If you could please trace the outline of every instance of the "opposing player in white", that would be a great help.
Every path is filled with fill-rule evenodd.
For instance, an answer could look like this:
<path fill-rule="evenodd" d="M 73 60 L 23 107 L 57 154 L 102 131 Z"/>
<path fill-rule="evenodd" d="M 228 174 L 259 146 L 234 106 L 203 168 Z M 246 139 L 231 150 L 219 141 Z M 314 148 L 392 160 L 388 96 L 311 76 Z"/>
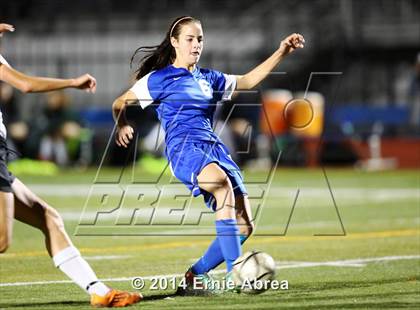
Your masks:
<path fill-rule="evenodd" d="M 109 288 L 99 280 L 89 265 L 81 256 L 79 251 L 73 245 L 65 230 L 63 221 L 57 211 L 37 196 L 18 179 L 9 172 L 6 163 L 8 150 L 6 143 L 6 129 L 2 120 L 2 115 L 0 111 L 0 253 L 4 253 L 10 245 L 12 237 L 12 226 L 14 218 L 33 227 L 40 229 L 45 236 L 46 248 L 55 265 L 91 296 L 91 306 L 118 307 L 134 304 L 142 298 L 140 294 L 121 291 Z M 74 79 L 55 79 L 29 76 L 12 68 L 0 54 L 0 79 L 25 93 L 36 92 L 43 92 L 66 88 L 75 88 L 94 93 L 96 89 L 96 79 L 87 73 Z M 6 24 L 0 24 L 0 35 L 7 31 L 14 32 L 14 26 Z"/>

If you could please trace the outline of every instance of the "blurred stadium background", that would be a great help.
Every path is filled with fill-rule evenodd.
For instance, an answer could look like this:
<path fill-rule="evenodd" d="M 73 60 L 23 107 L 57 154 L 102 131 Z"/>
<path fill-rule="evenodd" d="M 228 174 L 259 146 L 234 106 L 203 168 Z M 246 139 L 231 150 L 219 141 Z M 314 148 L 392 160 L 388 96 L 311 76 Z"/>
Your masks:
<path fill-rule="evenodd" d="M 16 25 L 16 32 L 2 37 L 0 51 L 14 67 L 30 74 L 67 77 L 89 72 L 98 78 L 97 94 L 90 96 L 74 91 L 66 92 L 75 120 L 88 130 L 70 131 L 69 136 L 77 139 L 76 146 L 65 140 L 75 163 L 95 165 L 100 159 L 113 127 L 110 106 L 113 100 L 130 85 L 134 68 L 130 69 L 130 57 L 138 46 L 158 44 L 162 39 L 172 18 L 182 15 L 194 15 L 202 21 L 205 35 L 205 49 L 200 65 L 229 73 L 243 74 L 273 52 L 283 37 L 292 32 L 303 33 L 306 39 L 306 48 L 285 60 L 278 68 L 279 73 L 268 78 L 255 93 L 242 94 L 235 100 L 242 106 L 233 110 L 228 120 L 229 131 L 222 135 L 240 163 L 264 167 L 264 160 L 273 150 L 264 139 L 264 133 L 276 139 L 276 145 L 283 150 L 282 164 L 295 166 L 344 165 L 358 165 L 368 169 L 420 168 L 420 3 L 414 0 L 334 1 L 330 0 L 308 1 L 201 1 L 195 0 L 167 1 L 115 1 L 111 0 L 73 1 L 3 1 L 0 5 L 0 20 Z M 21 120 L 27 123 L 27 134 L 17 127 L 17 148 L 25 157 L 55 159 L 42 154 L 37 148 L 46 129 L 35 125 L 33 115 L 41 112 L 47 100 L 44 95 L 28 95 L 14 94 L 17 107 L 13 121 Z M 300 98 L 307 85 L 312 72 L 335 72 L 335 74 L 313 76 L 308 91 L 321 95 L 315 98 L 314 128 L 307 130 L 292 130 L 285 122 L 283 110 L 286 102 L 293 98 Z M 155 123 L 153 114 L 135 111 L 134 115 L 143 125 L 139 130 L 141 137 L 146 136 Z M 256 105 L 264 102 L 268 117 L 266 121 Z M 118 164 L 118 149 L 106 161 L 111 164 Z M 219 119 L 226 120 L 231 106 L 218 112 Z M 22 146 L 22 135 L 33 142 L 30 146 Z M 267 90 L 281 89 L 287 92 L 273 94 Z M 145 145 L 146 150 L 156 153 L 153 147 Z M 13 140 L 15 129 L 8 127 Z M 322 143 L 317 147 L 322 132 Z"/>
<path fill-rule="evenodd" d="M 0 89 L 1 106 L 8 128 L 9 144 L 23 155 L 9 165 L 10 169 L 32 189 L 60 212 L 73 241 L 101 278 L 116 288 L 131 289 L 130 279 L 135 276 L 182 275 L 190 264 L 205 251 L 214 233 L 213 216 L 204 206 L 201 197 L 192 199 L 184 186 L 173 183 L 161 153 L 163 148 L 156 145 L 158 126 L 152 109 L 129 108 L 127 117 L 138 124 L 139 142 L 138 163 L 124 172 L 125 157 L 134 155 L 112 146 L 106 149 L 114 124 L 111 114 L 111 104 L 132 82 L 131 54 L 140 46 L 160 43 L 173 17 L 193 14 L 203 22 L 206 47 L 199 65 L 230 73 L 242 74 L 270 55 L 290 32 L 301 32 L 306 38 L 306 48 L 288 57 L 256 91 L 240 93 L 234 102 L 218 109 L 216 127 L 243 171 L 257 225 L 255 235 L 244 244 L 244 250 L 257 249 L 267 252 L 275 258 L 278 270 L 277 280 L 289 280 L 289 291 L 269 291 L 260 296 L 225 295 L 214 298 L 185 298 L 172 296 L 174 290 L 142 290 L 147 299 L 138 306 L 143 309 L 170 308 L 188 309 L 207 308 L 243 309 L 367 309 L 419 308 L 420 251 L 420 2 L 415 0 L 373 0 L 369 1 L 331 0 L 304 1 L 274 0 L 211 1 L 75 0 L 16 0 L 0 2 L 0 21 L 15 25 L 16 31 L 0 38 L 0 53 L 16 68 L 29 74 L 58 77 L 70 77 L 88 72 L 98 79 L 98 93 L 91 95 L 72 90 L 46 95 L 15 93 L 3 83 Z M 13 244 L 7 253 L 0 255 L 0 308 L 74 309 L 87 308 L 87 295 L 51 265 L 45 250 L 42 233 L 15 221 Z M 156 190 L 165 187 L 155 214 Z M 280 153 L 279 170 L 270 170 Z M 96 173 L 104 153 L 105 167 Z M 304 99 L 305 89 L 313 110 Z M 69 153 L 67 159 L 62 156 L 63 149 Z"/>

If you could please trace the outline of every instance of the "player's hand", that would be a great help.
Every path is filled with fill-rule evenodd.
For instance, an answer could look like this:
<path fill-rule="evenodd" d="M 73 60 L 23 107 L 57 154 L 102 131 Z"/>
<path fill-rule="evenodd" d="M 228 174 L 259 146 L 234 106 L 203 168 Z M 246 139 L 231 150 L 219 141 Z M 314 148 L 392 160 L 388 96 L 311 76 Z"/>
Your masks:
<path fill-rule="evenodd" d="M 4 23 L 0 23 L 0 38 L 3 34 L 3 33 L 8 31 L 9 32 L 14 32 L 15 29 L 13 25 L 8 24 Z"/>
<path fill-rule="evenodd" d="M 75 88 L 82 89 L 86 91 L 87 92 L 95 93 L 96 91 L 96 87 L 97 83 L 95 78 L 89 74 L 85 74 L 83 75 L 73 79 L 73 84 L 71 85 Z"/>
<path fill-rule="evenodd" d="M 118 146 L 127 148 L 129 146 L 128 145 L 133 138 L 134 134 L 134 130 L 131 126 L 127 125 L 124 126 L 118 129 L 116 136 L 116 143 Z"/>
<path fill-rule="evenodd" d="M 301 34 L 295 33 L 290 35 L 283 40 L 281 42 L 279 48 L 280 53 L 282 56 L 286 56 L 291 53 L 295 50 L 299 48 L 303 48 L 305 42 L 304 38 Z"/>

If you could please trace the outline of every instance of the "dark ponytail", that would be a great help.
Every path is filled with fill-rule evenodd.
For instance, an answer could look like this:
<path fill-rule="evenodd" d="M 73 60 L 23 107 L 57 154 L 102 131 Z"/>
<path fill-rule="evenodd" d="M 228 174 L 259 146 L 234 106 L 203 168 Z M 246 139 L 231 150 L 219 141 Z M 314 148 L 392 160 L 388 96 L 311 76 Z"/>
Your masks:
<path fill-rule="evenodd" d="M 136 80 L 138 80 L 152 71 L 161 69 L 167 66 L 175 61 L 176 55 L 175 50 L 171 43 L 170 38 L 173 37 L 178 38 L 179 36 L 182 25 L 192 22 L 196 22 L 200 23 L 200 21 L 192 17 L 188 16 L 177 17 L 172 23 L 168 31 L 165 36 L 165 38 L 159 45 L 151 46 L 143 46 L 138 48 L 131 57 L 130 66 L 131 67 L 133 63 L 134 59 L 138 53 L 146 53 L 146 55 L 140 59 L 138 68 L 136 71 Z"/>

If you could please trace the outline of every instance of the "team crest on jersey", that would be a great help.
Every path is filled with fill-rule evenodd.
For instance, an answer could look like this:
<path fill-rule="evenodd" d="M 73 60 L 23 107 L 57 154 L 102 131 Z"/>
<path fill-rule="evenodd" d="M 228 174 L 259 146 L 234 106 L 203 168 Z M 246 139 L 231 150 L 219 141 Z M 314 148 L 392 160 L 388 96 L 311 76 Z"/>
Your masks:
<path fill-rule="evenodd" d="M 201 78 L 198 82 L 202 91 L 203 92 L 205 96 L 211 97 L 212 95 L 211 88 L 209 84 L 206 80 L 202 79 Z"/>

